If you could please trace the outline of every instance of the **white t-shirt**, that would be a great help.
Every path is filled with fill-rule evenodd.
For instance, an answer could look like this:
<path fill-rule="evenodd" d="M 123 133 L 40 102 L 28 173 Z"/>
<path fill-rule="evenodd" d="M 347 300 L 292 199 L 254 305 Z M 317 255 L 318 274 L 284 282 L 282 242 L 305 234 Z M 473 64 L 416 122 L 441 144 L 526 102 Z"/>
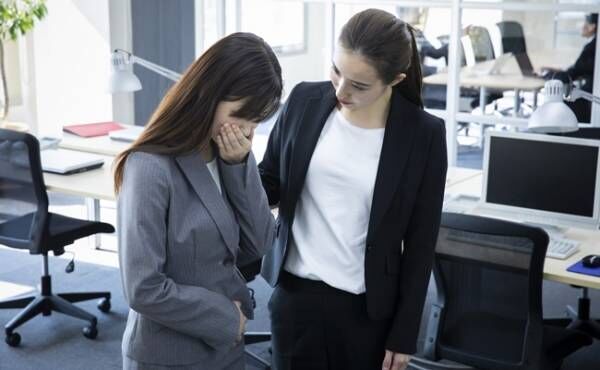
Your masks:
<path fill-rule="evenodd" d="M 222 194 L 220 176 L 219 169 L 217 163 L 216 157 L 211 161 L 206 163 L 208 169 L 220 193 Z"/>
<path fill-rule="evenodd" d="M 284 266 L 285 270 L 304 278 L 323 281 L 333 287 L 356 294 L 365 293 L 364 270 L 365 248 L 373 194 L 385 129 L 365 129 L 354 125 L 345 119 L 338 109 L 334 109 L 328 118 L 321 133 L 307 171 L 306 180 L 295 211 L 290 249 Z"/>

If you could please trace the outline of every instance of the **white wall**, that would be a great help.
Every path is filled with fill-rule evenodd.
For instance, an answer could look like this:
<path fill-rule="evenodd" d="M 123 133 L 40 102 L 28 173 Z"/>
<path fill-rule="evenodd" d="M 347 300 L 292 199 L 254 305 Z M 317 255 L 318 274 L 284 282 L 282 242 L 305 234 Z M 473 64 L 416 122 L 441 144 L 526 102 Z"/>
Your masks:
<path fill-rule="evenodd" d="M 110 45 L 108 0 L 48 0 L 48 16 L 33 29 L 31 51 L 34 57 L 30 59 L 30 73 L 29 86 L 36 112 L 32 126 L 42 135 L 61 135 L 62 126 L 67 124 L 106 121 L 112 119 L 112 106 L 111 95 L 106 92 L 108 76 L 110 71 Z"/>
<path fill-rule="evenodd" d="M 18 44 L 12 41 L 4 42 L 5 63 L 5 67 L 9 96 L 10 105 L 20 105 L 22 102 L 21 83 L 19 63 L 19 51 Z"/>

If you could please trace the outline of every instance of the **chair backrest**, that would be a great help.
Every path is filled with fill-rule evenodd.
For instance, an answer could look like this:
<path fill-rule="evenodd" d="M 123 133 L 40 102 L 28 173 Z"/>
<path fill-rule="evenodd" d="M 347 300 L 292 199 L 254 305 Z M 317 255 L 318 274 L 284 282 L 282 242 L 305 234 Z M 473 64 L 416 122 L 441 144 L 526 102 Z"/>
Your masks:
<path fill-rule="evenodd" d="M 543 266 L 548 240 L 546 232 L 539 228 L 493 219 L 461 214 L 443 213 L 437 245 L 433 271 L 438 294 L 437 303 L 433 306 L 428 328 L 425 352 L 432 359 L 443 358 L 481 369 L 515 370 L 534 369 L 538 365 L 542 349 L 542 336 L 543 330 L 541 297 Z"/>
<path fill-rule="evenodd" d="M 523 29 L 520 23 L 515 21 L 501 21 L 496 24 L 500 32 L 502 43 L 503 53 L 512 53 L 515 55 L 527 52 L 526 48 L 525 37 Z"/>
<path fill-rule="evenodd" d="M 493 45 L 492 40 L 488 31 L 485 27 L 481 26 L 469 26 L 466 30 L 466 34 L 470 39 L 474 54 L 475 62 L 480 62 L 495 59 L 494 49 Z"/>
<path fill-rule="evenodd" d="M 578 138 L 591 139 L 600 140 L 600 127 L 582 127 L 577 130 L 577 131 L 566 133 L 556 134 L 552 134 L 555 135 L 564 136 Z"/>
<path fill-rule="evenodd" d="M 21 249 L 29 249 L 32 254 L 39 254 L 39 247 L 45 236 L 46 224 L 48 217 L 48 199 L 42 175 L 39 146 L 38 140 L 32 135 L 8 130 L 0 129 L 0 244 Z"/>

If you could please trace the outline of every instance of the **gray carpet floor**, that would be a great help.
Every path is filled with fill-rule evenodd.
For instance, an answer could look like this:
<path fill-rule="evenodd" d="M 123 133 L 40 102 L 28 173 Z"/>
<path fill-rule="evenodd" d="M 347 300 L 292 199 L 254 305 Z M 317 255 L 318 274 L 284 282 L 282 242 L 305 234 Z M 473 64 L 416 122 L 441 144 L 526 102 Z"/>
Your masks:
<path fill-rule="evenodd" d="M 50 264 L 54 292 L 100 291 L 109 290 L 113 295 L 111 313 L 105 314 L 97 310 L 95 301 L 78 303 L 79 306 L 97 315 L 99 334 L 97 340 L 89 340 L 80 333 L 86 322 L 57 314 L 46 317 L 37 317 L 17 330 L 22 335 L 22 345 L 16 349 L 0 342 L 0 370 L 94 370 L 119 369 L 121 365 L 120 343 L 128 308 L 122 296 L 116 253 L 109 251 L 97 251 L 91 248 L 87 240 L 81 240 L 71 249 L 76 252 L 76 270 L 70 274 L 63 272 L 70 256 L 66 254 L 59 258 L 51 257 Z M 0 247 L 0 300 L 33 291 L 39 283 L 42 262 L 40 256 L 32 256 L 21 251 Z M 563 317 L 566 304 L 576 304 L 578 294 L 577 290 L 562 284 L 546 282 L 544 286 L 544 312 L 547 317 Z M 269 331 L 269 320 L 266 305 L 272 289 L 259 277 L 249 285 L 254 289 L 257 302 L 256 319 L 248 323 L 248 331 Z M 600 370 L 600 341 L 595 341 L 593 345 L 581 350 L 569 357 L 563 366 L 563 370 Z M 83 203 L 78 199 L 53 195 L 50 199 L 55 211 L 79 217 L 86 217 Z M 481 165 L 481 150 L 465 148 L 459 151 L 459 165 L 476 168 Z M 429 308 L 435 295 L 435 289 L 430 287 L 423 316 L 421 333 L 423 334 L 429 312 Z M 600 317 L 600 291 L 591 291 L 593 317 Z M 258 344 L 247 347 L 264 358 L 269 358 L 268 344 Z M 4 326 L 19 310 L 0 310 L 0 324 Z M 116 246 L 115 236 L 106 236 L 102 238 L 103 246 L 113 250 Z M 114 223 L 114 210 L 109 203 L 108 209 L 103 209 L 103 217 L 107 217 L 106 221 Z M 257 369 L 248 363 L 247 370 Z M 421 335 L 420 344 L 421 349 L 423 340 Z"/>

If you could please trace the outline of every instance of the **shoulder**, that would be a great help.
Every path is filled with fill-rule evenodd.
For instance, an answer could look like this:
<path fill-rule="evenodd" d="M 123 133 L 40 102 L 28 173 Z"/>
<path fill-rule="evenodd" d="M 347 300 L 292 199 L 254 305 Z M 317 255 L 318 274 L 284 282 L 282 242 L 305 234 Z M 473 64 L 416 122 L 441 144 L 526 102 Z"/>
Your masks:
<path fill-rule="evenodd" d="M 429 131 L 433 133 L 441 133 L 445 132 L 445 121 L 438 117 L 429 113 L 422 109 L 419 109 L 419 120 L 421 125 L 424 129 Z"/>
<path fill-rule="evenodd" d="M 169 156 L 139 151 L 136 151 L 129 154 L 125 162 L 124 181 L 131 180 L 137 182 L 142 181 L 146 183 L 153 183 L 158 182 L 167 178 L 167 174 L 172 160 Z"/>
<path fill-rule="evenodd" d="M 311 97 L 317 97 L 323 94 L 327 90 L 332 88 L 330 81 L 319 81 L 317 82 L 301 82 L 296 85 L 292 90 L 289 95 L 288 99 L 301 99 Z"/>

